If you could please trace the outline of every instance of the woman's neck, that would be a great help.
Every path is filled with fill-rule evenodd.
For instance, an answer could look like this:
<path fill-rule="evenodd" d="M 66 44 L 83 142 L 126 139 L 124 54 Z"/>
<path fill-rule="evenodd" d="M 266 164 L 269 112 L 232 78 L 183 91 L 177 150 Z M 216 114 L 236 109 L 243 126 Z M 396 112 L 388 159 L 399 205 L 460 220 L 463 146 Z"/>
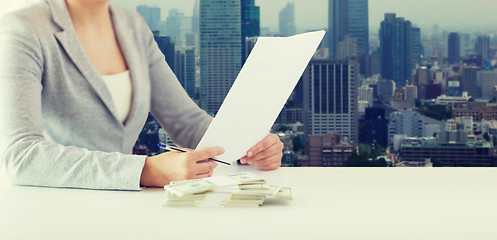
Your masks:
<path fill-rule="evenodd" d="M 109 6 L 109 0 L 65 0 L 67 6 L 70 13 L 73 24 L 78 28 L 93 28 L 95 31 L 98 28 L 102 29 L 107 29 L 112 22 L 110 17 Z"/>

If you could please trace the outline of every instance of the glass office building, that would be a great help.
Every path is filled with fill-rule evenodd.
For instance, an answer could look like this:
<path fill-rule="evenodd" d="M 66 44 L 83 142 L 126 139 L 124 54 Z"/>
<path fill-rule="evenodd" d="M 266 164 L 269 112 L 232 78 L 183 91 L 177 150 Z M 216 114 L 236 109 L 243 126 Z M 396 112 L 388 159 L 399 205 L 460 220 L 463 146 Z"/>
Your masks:
<path fill-rule="evenodd" d="M 232 0 L 202 0 L 200 3 L 200 53 L 201 83 L 200 106 L 209 113 L 215 115 L 219 109 L 241 68 L 242 64 L 242 45 L 241 41 L 242 37 L 241 24 L 241 6 L 240 1 Z"/>
<path fill-rule="evenodd" d="M 397 18 L 395 13 L 386 13 L 384 21 L 382 21 L 379 33 L 380 39 L 381 71 L 381 75 L 383 79 L 394 80 L 397 86 L 405 86 L 406 80 L 410 80 L 412 76 L 412 38 L 412 26 L 411 22 L 406 20 L 403 18 Z"/>
<path fill-rule="evenodd" d="M 260 36 L 260 10 L 259 6 L 255 6 L 255 0 L 241 0 L 241 21 L 242 27 L 241 25 L 242 37 L 242 63 L 244 63 L 246 59 L 246 38 L 255 37 Z"/>
<path fill-rule="evenodd" d="M 329 0 L 328 19 L 328 41 L 329 55 L 330 59 L 336 59 L 338 56 L 338 45 L 346 39 L 346 36 L 356 39 L 357 43 L 357 50 L 356 54 L 360 54 L 364 55 L 369 53 L 369 15 L 368 0 Z"/>

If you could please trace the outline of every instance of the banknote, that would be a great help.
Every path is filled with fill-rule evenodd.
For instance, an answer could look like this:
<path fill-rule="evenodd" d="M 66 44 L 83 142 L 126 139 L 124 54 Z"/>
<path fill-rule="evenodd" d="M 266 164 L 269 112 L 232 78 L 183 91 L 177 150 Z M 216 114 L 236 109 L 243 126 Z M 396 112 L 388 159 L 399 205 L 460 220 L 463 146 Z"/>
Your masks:
<path fill-rule="evenodd" d="M 233 186 L 246 183 L 264 183 L 265 179 L 264 178 L 248 172 L 241 172 L 243 173 L 238 173 L 221 176 L 217 176 L 199 179 L 173 182 L 175 183 L 164 186 L 165 189 L 171 193 L 181 196 L 185 194 L 201 193 L 206 191 L 224 187 Z"/>
<path fill-rule="evenodd" d="M 242 172 L 222 176 L 218 176 L 207 178 L 172 182 L 164 187 L 166 191 L 166 197 L 163 205 L 166 207 L 257 207 L 262 206 L 265 200 L 269 197 L 273 197 L 292 200 L 291 188 L 267 184 L 266 179 L 249 172 Z"/>

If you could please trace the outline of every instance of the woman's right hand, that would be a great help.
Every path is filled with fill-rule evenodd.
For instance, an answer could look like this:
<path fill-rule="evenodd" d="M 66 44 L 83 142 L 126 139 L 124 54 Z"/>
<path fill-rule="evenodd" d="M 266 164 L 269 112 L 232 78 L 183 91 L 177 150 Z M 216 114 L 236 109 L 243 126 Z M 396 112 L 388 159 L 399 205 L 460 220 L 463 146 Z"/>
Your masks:
<path fill-rule="evenodd" d="M 185 152 L 177 152 L 173 151 L 157 155 L 152 157 L 148 157 L 145 162 L 140 181 L 140 186 L 155 187 L 162 187 L 168 184 L 172 181 L 187 180 L 208 177 L 212 176 L 213 170 L 218 164 L 215 162 L 207 159 L 220 155 L 224 153 L 224 149 L 220 147 L 213 148 L 210 148 Z"/>

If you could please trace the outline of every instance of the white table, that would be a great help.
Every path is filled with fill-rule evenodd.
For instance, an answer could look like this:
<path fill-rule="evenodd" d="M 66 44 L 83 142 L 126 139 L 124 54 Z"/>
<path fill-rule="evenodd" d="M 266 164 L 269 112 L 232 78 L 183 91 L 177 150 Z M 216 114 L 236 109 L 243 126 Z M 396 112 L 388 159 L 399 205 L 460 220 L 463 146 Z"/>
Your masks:
<path fill-rule="evenodd" d="M 215 239 L 400 239 L 497 239 L 497 168 L 376 168 L 284 168 L 271 172 L 261 172 L 246 166 L 239 166 L 234 168 L 218 167 L 216 174 L 223 174 L 233 171 L 251 171 L 267 178 L 269 183 L 292 187 L 294 201 L 269 201 L 261 208 L 163 208 L 164 189 L 147 189 L 141 192 L 103 191 L 10 186 L 3 181 L 0 188 L 0 239 Z"/>

